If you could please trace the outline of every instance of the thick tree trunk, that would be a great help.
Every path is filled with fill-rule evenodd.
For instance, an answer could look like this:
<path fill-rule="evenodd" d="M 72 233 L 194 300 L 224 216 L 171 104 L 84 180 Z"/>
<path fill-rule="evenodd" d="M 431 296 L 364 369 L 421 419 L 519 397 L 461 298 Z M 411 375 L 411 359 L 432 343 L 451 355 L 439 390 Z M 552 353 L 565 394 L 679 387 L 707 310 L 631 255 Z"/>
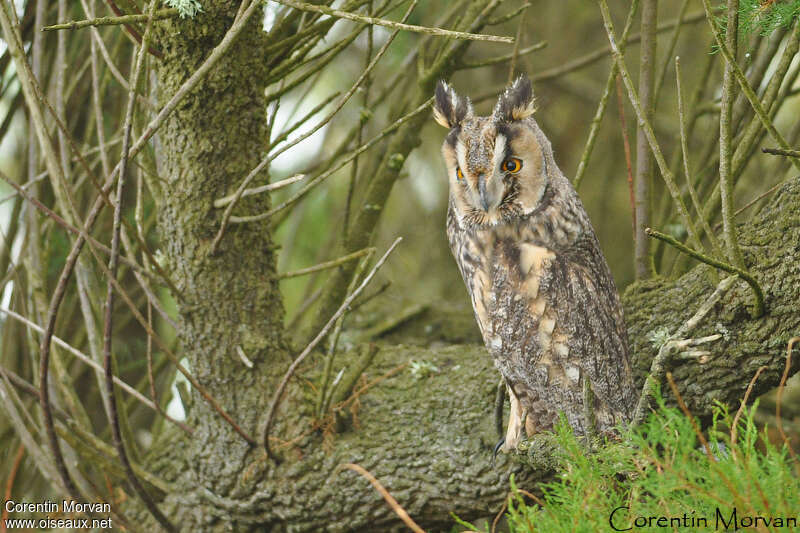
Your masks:
<path fill-rule="evenodd" d="M 263 39 L 261 16 L 256 13 L 230 50 L 196 90 L 185 98 L 159 133 L 160 173 L 164 180 L 159 205 L 159 231 L 167 268 L 179 291 L 179 336 L 181 351 L 193 375 L 246 432 L 254 437 L 262 411 L 271 396 L 275 375 L 283 368 L 289 354 L 282 340 L 283 307 L 275 277 L 274 249 L 267 222 L 228 227 L 217 254 L 210 254 L 210 245 L 220 227 L 221 211 L 212 207 L 213 200 L 227 194 L 258 163 L 267 143 L 264 89 L 266 70 L 259 52 Z M 188 422 L 196 429 L 193 438 L 181 444 L 181 467 L 188 483 L 226 496 L 248 484 L 243 478 L 246 467 L 255 455 L 253 448 L 194 391 Z M 179 19 L 159 24 L 159 44 L 165 55 L 158 69 L 160 98 L 165 102 L 206 58 L 232 24 L 239 3 L 203 1 L 203 13 L 190 23 Z M 268 198 L 263 195 L 240 201 L 241 209 L 268 210 Z M 209 511 L 200 507 L 191 511 L 197 530 L 207 530 Z M 249 369 L 236 352 L 239 346 L 255 367 Z"/>

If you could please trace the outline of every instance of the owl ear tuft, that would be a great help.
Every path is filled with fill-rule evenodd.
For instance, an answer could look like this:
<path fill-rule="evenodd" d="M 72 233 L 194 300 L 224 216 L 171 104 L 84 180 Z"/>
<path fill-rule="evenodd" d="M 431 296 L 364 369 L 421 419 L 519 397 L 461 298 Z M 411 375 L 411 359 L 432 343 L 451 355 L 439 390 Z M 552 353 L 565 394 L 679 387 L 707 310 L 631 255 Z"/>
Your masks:
<path fill-rule="evenodd" d="M 521 120 L 533 115 L 536 109 L 531 82 L 525 75 L 520 75 L 513 84 L 506 88 L 503 94 L 499 97 L 493 113 L 494 118 L 499 121 L 506 122 Z"/>
<path fill-rule="evenodd" d="M 473 114 L 472 106 L 468 98 L 461 97 L 445 82 L 441 80 L 436 84 L 435 95 L 433 106 L 433 115 L 437 123 L 447 128 L 453 128 L 459 126 L 465 119 Z"/>

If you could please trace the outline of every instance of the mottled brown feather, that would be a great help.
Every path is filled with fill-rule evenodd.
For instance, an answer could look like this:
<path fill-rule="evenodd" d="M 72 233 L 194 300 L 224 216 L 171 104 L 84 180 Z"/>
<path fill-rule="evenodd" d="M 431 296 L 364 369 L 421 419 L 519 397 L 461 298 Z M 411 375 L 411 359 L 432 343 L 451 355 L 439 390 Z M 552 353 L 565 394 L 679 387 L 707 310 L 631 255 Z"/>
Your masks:
<path fill-rule="evenodd" d="M 468 113 L 442 146 L 451 185 L 446 234 L 468 291 L 486 345 L 507 384 L 513 399 L 506 446 L 514 446 L 520 435 L 522 413 L 527 413 L 527 429 L 550 430 L 562 411 L 578 435 L 586 432 L 583 404 L 583 382 L 588 379 L 595 396 L 595 421 L 600 431 L 610 431 L 616 424 L 629 421 L 638 395 L 633 385 L 625 324 L 615 284 L 586 213 L 574 189 L 555 164 L 550 144 L 530 114 L 513 113 L 519 109 L 533 108 L 530 84 L 518 81 L 502 95 L 491 117 L 478 117 Z M 503 172 L 502 162 L 512 156 L 524 162 L 519 172 Z M 447 93 L 454 100 L 460 99 L 449 87 Z"/>

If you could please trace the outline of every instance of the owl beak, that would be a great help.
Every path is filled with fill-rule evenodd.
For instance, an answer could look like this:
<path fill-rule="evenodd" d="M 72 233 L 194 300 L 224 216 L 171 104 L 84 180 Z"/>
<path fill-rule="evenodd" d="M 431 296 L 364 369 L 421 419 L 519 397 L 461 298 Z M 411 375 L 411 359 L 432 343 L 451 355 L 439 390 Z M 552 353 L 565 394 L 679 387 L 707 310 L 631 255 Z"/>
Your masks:
<path fill-rule="evenodd" d="M 484 210 L 488 212 L 489 208 L 489 200 L 487 191 L 486 186 L 486 180 L 484 175 L 480 175 L 478 179 L 478 188 L 481 204 Z"/>

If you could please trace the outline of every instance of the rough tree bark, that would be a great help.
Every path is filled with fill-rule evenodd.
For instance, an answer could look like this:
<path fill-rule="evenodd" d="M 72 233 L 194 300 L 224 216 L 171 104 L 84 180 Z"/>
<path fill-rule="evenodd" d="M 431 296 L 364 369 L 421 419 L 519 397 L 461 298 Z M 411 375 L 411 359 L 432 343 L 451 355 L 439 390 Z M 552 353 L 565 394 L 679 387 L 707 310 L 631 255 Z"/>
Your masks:
<path fill-rule="evenodd" d="M 276 280 L 273 245 L 267 221 L 229 228 L 217 254 L 210 254 L 210 245 L 220 226 L 221 211 L 213 208 L 213 200 L 232 192 L 228 189 L 257 165 L 267 142 L 264 88 L 267 71 L 258 51 L 264 39 L 259 16 L 252 16 L 247 28 L 202 84 L 182 101 L 160 132 L 162 193 L 159 203 L 159 231 L 168 269 L 180 293 L 178 298 L 180 347 L 194 376 L 249 435 L 255 435 L 262 407 L 268 402 L 275 373 L 280 371 L 289 354 L 282 340 L 283 307 Z M 219 493 L 230 494 L 238 484 L 248 459 L 254 455 L 252 447 L 211 409 L 194 389 L 190 422 L 196 430 L 193 438 L 185 444 L 183 465 L 198 484 Z M 165 102 L 196 69 L 222 39 L 237 13 L 238 3 L 211 1 L 203 3 L 204 13 L 190 23 L 177 19 L 158 25 L 159 43 L 165 55 L 159 63 L 158 79 L 161 99 Z M 266 195 L 243 199 L 242 207 L 262 211 L 269 208 Z M 236 347 L 241 347 L 255 366 L 248 369 L 237 354 Z"/>
<path fill-rule="evenodd" d="M 324 450 L 320 434 L 312 432 L 297 442 L 293 457 L 265 474 L 249 492 L 241 490 L 235 499 L 216 496 L 196 485 L 196 478 L 184 469 L 187 460 L 181 434 L 166 433 L 151 460 L 165 467 L 159 472 L 177 486 L 182 496 L 167 498 L 181 505 L 174 512 L 190 515 L 202 509 L 243 530 L 270 527 L 275 531 L 376 531 L 398 527 L 397 519 L 374 490 L 363 480 L 337 466 L 356 461 L 377 476 L 418 522 L 428 528 L 448 527 L 451 511 L 468 520 L 497 511 L 508 489 L 508 475 L 515 471 L 522 488 L 553 475 L 549 457 L 537 457 L 538 468 L 522 467 L 507 457 L 493 469 L 490 464 L 491 448 L 496 439 L 492 424 L 492 403 L 497 375 L 483 347 L 478 344 L 456 344 L 433 348 L 410 345 L 385 345 L 367 372 L 371 379 L 411 359 L 431 362 L 439 371 L 421 377 L 406 369 L 375 386 L 360 398 L 357 429 L 350 425 L 334 437 L 332 449 Z M 800 215 L 795 207 L 800 201 L 800 180 L 786 185 L 756 219 L 738 227 L 746 260 L 767 296 L 768 313 L 759 320 L 751 320 L 748 309 L 753 297 L 747 284 L 738 281 L 693 332 L 693 338 L 722 332 L 724 338 L 703 347 L 712 353 L 704 364 L 695 358 L 677 360 L 671 370 L 693 414 L 707 415 L 715 400 L 736 407 L 757 367 L 767 366 L 756 385 L 753 396 L 777 385 L 784 367 L 787 340 L 800 331 L 800 316 L 796 304 L 800 287 Z M 657 349 L 650 343 L 650 333 L 662 327 L 674 332 L 716 288 L 709 268 L 703 264 L 677 280 L 654 279 L 633 284 L 623 297 L 640 383 Z M 416 343 L 437 344 L 453 338 L 471 338 L 461 329 L 444 333 L 455 319 L 432 312 L 405 326 L 407 331 L 393 334 L 393 338 L 413 337 Z M 284 439 L 307 433 L 307 426 L 292 428 Z M 263 458 L 254 460 L 253 469 L 263 473 Z M 800 370 L 800 357 L 796 352 L 792 372 Z M 469 316 L 454 317 L 463 324 L 469 324 Z M 355 355 L 343 356 L 342 364 Z"/>
<path fill-rule="evenodd" d="M 541 469 L 529 469 L 505 457 L 495 469 L 490 466 L 491 448 L 496 439 L 491 418 L 497 375 L 482 345 L 448 344 L 438 347 L 384 346 L 367 373 L 370 380 L 412 359 L 429 361 L 439 369 L 427 375 L 413 374 L 408 367 L 371 388 L 359 400 L 357 416 L 344 423 L 327 450 L 318 432 L 309 431 L 309 402 L 301 379 L 293 381 L 285 403 L 292 407 L 274 433 L 286 440 L 301 435 L 279 466 L 268 462 L 260 448 L 251 446 L 195 394 L 189 413 L 194 438 L 166 427 L 152 448 L 146 465 L 172 485 L 160 505 L 184 531 L 383 531 L 397 527 L 397 519 L 366 481 L 338 468 L 341 463 L 358 462 L 380 479 L 415 519 L 428 528 L 449 527 L 451 511 L 468 520 L 496 512 L 508 489 L 508 475 L 516 470 L 522 487 L 551 474 L 545 457 Z M 264 64 L 256 50 L 264 43 L 256 16 L 220 65 L 181 105 L 160 134 L 164 186 L 159 223 L 163 248 L 174 280 L 180 290 L 180 341 L 194 375 L 248 433 L 254 436 L 279 374 L 285 371 L 291 357 L 281 334 L 283 311 L 276 283 L 270 280 L 275 271 L 273 246 L 267 222 L 229 227 L 218 255 L 208 253 L 220 220 L 220 211 L 212 209 L 212 200 L 225 194 L 258 162 L 265 140 Z M 735 406 L 757 367 L 767 365 L 755 392 L 775 386 L 783 369 L 786 340 L 800 329 L 796 302 L 800 288 L 800 181 L 787 184 L 757 218 L 739 228 L 745 259 L 767 294 L 768 314 L 752 321 L 746 308 L 752 298 L 745 283 L 737 283 L 694 332 L 695 336 L 721 332 L 725 338 L 705 347 L 713 353 L 704 365 L 696 359 L 679 360 L 673 372 L 692 411 L 704 415 L 716 399 Z M 678 280 L 652 279 L 632 285 L 623 297 L 638 369 L 646 369 L 656 350 L 647 337 L 660 326 L 674 332 L 715 289 L 708 267 L 700 266 Z M 204 2 L 205 13 L 190 25 L 177 20 L 162 26 L 159 42 L 165 56 L 159 71 L 159 90 L 169 97 L 219 41 L 235 15 L 237 7 L 219 0 Z M 243 200 L 242 209 L 267 210 L 265 195 Z M 127 515 L 139 518 L 147 531 L 151 520 L 139 509 L 128 509 Z M 236 355 L 237 344 L 256 365 L 249 370 Z M 437 323 L 434 313 L 417 318 L 417 326 Z M 343 364 L 357 356 L 345 353 L 340 360 Z"/>

